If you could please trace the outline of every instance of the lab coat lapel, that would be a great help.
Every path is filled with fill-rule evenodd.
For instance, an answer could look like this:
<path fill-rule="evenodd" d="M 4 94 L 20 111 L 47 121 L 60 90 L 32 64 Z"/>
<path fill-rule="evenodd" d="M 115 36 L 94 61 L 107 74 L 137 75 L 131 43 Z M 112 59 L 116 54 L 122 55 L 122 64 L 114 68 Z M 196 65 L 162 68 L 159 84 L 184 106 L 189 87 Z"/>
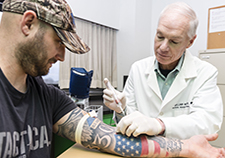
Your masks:
<path fill-rule="evenodd" d="M 158 84 L 157 78 L 154 70 L 154 61 L 153 64 L 149 66 L 146 70 L 145 74 L 148 75 L 147 81 L 148 85 L 157 96 L 161 99 L 162 99 L 160 90 Z"/>
<path fill-rule="evenodd" d="M 180 72 L 178 74 L 171 86 L 167 94 L 164 99 L 163 104 L 164 105 L 165 105 L 175 98 L 177 95 L 187 87 L 187 83 L 189 79 L 196 77 L 197 75 L 195 64 L 193 60 L 193 56 L 191 55 L 189 51 L 186 51 L 184 62 Z"/>
<path fill-rule="evenodd" d="M 186 88 L 187 85 L 184 74 L 181 73 L 183 72 L 180 72 L 175 79 L 167 93 L 164 99 L 163 104 L 164 105 L 165 105 L 176 97 L 182 90 Z"/>

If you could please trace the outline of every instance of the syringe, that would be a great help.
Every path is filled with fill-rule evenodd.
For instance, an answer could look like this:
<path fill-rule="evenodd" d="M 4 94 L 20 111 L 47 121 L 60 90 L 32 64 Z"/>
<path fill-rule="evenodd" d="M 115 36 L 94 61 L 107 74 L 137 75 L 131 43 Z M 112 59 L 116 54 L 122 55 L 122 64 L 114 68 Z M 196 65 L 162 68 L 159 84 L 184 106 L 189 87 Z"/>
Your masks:
<path fill-rule="evenodd" d="M 117 97 L 115 90 L 108 79 L 106 78 L 105 77 L 104 82 L 107 88 L 113 92 L 113 97 L 117 105 L 117 108 L 118 106 L 124 115 L 125 115 L 125 114 L 122 108 L 122 104 L 118 98 Z"/>

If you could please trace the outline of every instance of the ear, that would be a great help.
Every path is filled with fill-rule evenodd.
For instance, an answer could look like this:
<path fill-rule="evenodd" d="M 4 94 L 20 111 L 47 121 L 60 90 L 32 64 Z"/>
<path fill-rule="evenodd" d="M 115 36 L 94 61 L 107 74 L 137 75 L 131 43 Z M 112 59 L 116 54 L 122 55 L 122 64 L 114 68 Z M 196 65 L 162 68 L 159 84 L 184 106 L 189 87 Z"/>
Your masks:
<path fill-rule="evenodd" d="M 30 10 L 25 12 L 24 13 L 22 17 L 21 24 L 21 30 L 25 36 L 28 36 L 32 30 L 34 25 L 37 21 L 37 17 L 35 12 Z"/>
<path fill-rule="evenodd" d="M 194 42 L 197 36 L 196 34 L 189 42 L 189 43 L 186 48 L 189 48 Z"/>

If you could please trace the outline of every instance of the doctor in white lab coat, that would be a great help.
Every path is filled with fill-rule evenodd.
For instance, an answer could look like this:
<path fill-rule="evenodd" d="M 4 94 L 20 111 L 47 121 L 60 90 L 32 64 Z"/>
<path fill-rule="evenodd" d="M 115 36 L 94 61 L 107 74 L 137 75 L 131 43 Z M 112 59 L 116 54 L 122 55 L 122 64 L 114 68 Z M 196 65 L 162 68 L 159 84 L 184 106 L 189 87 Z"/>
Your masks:
<path fill-rule="evenodd" d="M 122 104 L 123 113 L 114 100 L 112 90 L 105 89 L 103 97 L 105 105 L 115 111 L 117 120 L 120 120 L 117 126 L 117 131 L 130 136 L 136 136 L 141 134 L 156 135 L 163 135 L 172 138 L 187 139 L 194 135 L 216 133 L 221 127 L 223 116 L 223 108 L 221 95 L 219 89 L 216 84 L 218 72 L 216 68 L 210 64 L 195 57 L 187 50 L 193 43 L 196 37 L 195 33 L 198 23 L 197 17 L 192 9 L 184 3 L 179 2 L 170 5 L 163 10 L 160 17 L 154 43 L 155 56 L 149 57 L 136 62 L 132 65 L 123 93 L 115 91 Z M 123 117 L 125 113 L 128 116 Z"/>

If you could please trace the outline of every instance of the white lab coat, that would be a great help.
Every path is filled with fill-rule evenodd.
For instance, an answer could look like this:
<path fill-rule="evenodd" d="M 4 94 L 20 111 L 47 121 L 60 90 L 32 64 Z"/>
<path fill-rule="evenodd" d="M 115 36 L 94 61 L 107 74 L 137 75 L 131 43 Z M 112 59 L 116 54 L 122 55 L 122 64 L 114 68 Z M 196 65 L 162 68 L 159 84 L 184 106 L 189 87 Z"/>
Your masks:
<path fill-rule="evenodd" d="M 220 129 L 223 117 L 223 108 L 221 95 L 219 89 L 216 84 L 218 72 L 214 66 L 191 55 L 190 51 L 186 51 L 186 53 L 182 68 L 175 79 L 163 100 L 158 86 L 156 74 L 154 70 L 154 64 L 155 58 L 154 56 L 143 59 L 134 63 L 131 68 L 124 90 L 127 100 L 127 106 L 126 111 L 128 114 L 136 110 L 137 110 L 147 116 L 155 118 L 160 118 L 164 123 L 166 128 L 165 137 L 184 139 L 190 138 L 191 136 L 199 134 L 209 134 L 217 132 Z"/>

